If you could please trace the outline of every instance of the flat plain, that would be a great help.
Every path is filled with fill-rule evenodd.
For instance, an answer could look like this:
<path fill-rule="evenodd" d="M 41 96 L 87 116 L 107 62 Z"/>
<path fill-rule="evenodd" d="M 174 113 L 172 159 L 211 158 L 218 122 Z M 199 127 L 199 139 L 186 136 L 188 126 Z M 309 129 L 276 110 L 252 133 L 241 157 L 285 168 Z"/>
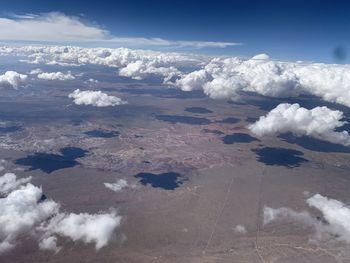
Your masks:
<path fill-rule="evenodd" d="M 288 207 L 298 211 L 308 210 L 316 219 L 321 216 L 318 211 L 310 209 L 305 202 L 307 198 L 318 193 L 350 204 L 350 195 L 348 189 L 349 179 L 350 148 L 291 136 L 255 138 L 247 129 L 248 125 L 284 100 L 245 94 L 240 102 L 210 99 L 200 92 L 185 92 L 157 84 L 114 82 L 99 82 L 99 89 L 127 100 L 129 104 L 111 108 L 98 108 L 72 104 L 67 94 L 82 84 L 78 81 L 51 89 L 46 82 L 20 91 L 4 90 L 0 100 L 0 159 L 6 160 L 5 170 L 14 172 L 20 177 L 33 176 L 32 183 L 43 188 L 45 196 L 60 203 L 63 210 L 94 213 L 115 207 L 123 218 L 122 223 L 110 244 L 97 252 L 92 245 L 74 243 L 65 239 L 58 239 L 63 248 L 58 254 L 40 251 L 30 238 L 24 237 L 16 248 L 1 258 L 2 262 L 127 262 L 350 262 L 349 247 L 339 241 L 312 242 L 313 230 L 291 220 L 263 224 L 263 210 L 265 206 L 276 208 Z M 119 179 L 124 179 L 133 186 L 117 192 L 107 189 L 103 184 L 114 182 Z M 302 97 L 295 100 L 306 107 L 318 105 L 319 99 L 312 97 Z"/>

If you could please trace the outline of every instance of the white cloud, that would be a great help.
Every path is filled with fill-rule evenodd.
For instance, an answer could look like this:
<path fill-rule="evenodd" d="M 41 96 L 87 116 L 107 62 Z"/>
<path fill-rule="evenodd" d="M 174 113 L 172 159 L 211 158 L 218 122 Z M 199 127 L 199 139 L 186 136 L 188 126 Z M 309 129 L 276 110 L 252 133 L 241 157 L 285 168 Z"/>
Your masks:
<path fill-rule="evenodd" d="M 14 174 L 6 174 L 0 178 L 0 184 L 1 192 L 4 196 L 0 199 L 0 254 L 5 252 L 14 248 L 19 240 L 25 236 L 39 239 L 39 249 L 59 251 L 60 247 L 57 246 L 57 236 L 69 238 L 73 241 L 80 241 L 86 243 L 94 243 L 97 250 L 107 245 L 111 238 L 115 229 L 120 225 L 121 219 L 114 210 L 107 213 L 92 214 L 82 213 L 79 214 L 60 212 L 60 205 L 54 201 L 48 199 L 42 200 L 43 190 L 28 182 L 31 178 L 17 179 Z"/>
<path fill-rule="evenodd" d="M 6 47 L 0 47 L 0 54 L 5 55 L 19 55 L 28 57 L 22 61 L 34 64 L 44 64 L 66 66 L 93 65 L 97 65 L 110 67 L 118 69 L 118 75 L 129 77 L 136 79 L 141 79 L 153 75 L 157 75 L 164 78 L 164 82 L 168 82 L 173 77 L 178 77 L 181 73 L 178 67 L 197 66 L 206 61 L 208 59 L 204 56 L 175 53 L 169 53 L 145 50 L 135 50 L 124 48 L 118 48 L 114 49 L 108 48 L 84 48 L 68 46 L 36 46 Z"/>
<path fill-rule="evenodd" d="M 60 42 L 63 41 L 86 40 L 95 40 L 104 39 L 108 32 L 95 26 L 84 24 L 76 17 L 67 16 L 61 13 L 53 12 L 32 17 L 8 18 L 0 17 L 0 26 L 2 29 L 0 33 L 0 40 L 15 40 L 38 41 L 56 41 Z"/>
<path fill-rule="evenodd" d="M 29 74 L 33 75 L 37 75 L 38 74 L 43 73 L 43 70 L 39 68 L 37 68 L 32 70 L 31 70 Z"/>
<path fill-rule="evenodd" d="M 268 60 L 271 58 L 266 54 L 263 53 L 261 54 L 256 55 L 251 58 L 253 60 Z"/>
<path fill-rule="evenodd" d="M 317 209 L 321 211 L 325 220 L 329 223 L 328 231 L 340 237 L 338 238 L 350 244 L 350 208 L 343 203 L 337 200 L 328 198 L 323 196 L 319 194 L 317 194 L 307 200 L 308 205 Z"/>
<path fill-rule="evenodd" d="M 128 184 L 128 182 L 124 179 L 120 179 L 113 183 L 104 183 L 105 187 L 113 191 L 118 192 L 125 188 L 134 188 L 138 187 L 136 185 L 132 185 Z"/>
<path fill-rule="evenodd" d="M 263 212 L 263 221 L 264 225 L 268 224 L 274 221 L 283 220 L 291 220 L 296 221 L 305 225 L 309 227 L 313 227 L 318 224 L 312 217 L 309 212 L 305 211 L 299 212 L 293 210 L 289 208 L 282 207 L 282 208 L 275 209 L 270 207 L 265 206 Z"/>
<path fill-rule="evenodd" d="M 94 83 L 98 83 L 99 81 L 95 79 L 91 78 L 87 80 L 89 81 L 87 82 Z"/>
<path fill-rule="evenodd" d="M 172 66 L 166 67 L 158 66 L 158 67 L 154 65 L 154 61 L 152 61 L 146 62 L 141 60 L 137 60 L 137 61 L 129 63 L 126 67 L 120 69 L 119 71 L 119 75 L 121 76 L 130 77 L 134 79 L 140 80 L 143 79 L 148 76 L 153 75 L 159 75 L 164 77 L 164 81 L 165 83 L 171 79 L 171 78 L 180 74 L 181 72 L 174 67 Z"/>
<path fill-rule="evenodd" d="M 0 172 L 5 170 L 8 164 L 8 161 L 4 160 L 5 159 L 0 159 Z"/>
<path fill-rule="evenodd" d="M 25 84 L 25 83 L 27 79 L 27 75 L 23 74 L 20 74 L 14 71 L 7 71 L 2 75 L 0 75 L 0 87 L 8 87 L 16 89 Z"/>
<path fill-rule="evenodd" d="M 188 74 L 183 77 L 184 78 L 178 79 L 176 81 L 176 85 L 180 86 L 184 91 L 188 91 L 201 89 L 207 81 L 208 77 L 208 73 L 204 70 L 203 69 L 201 70 L 195 71 Z"/>
<path fill-rule="evenodd" d="M 95 243 L 95 247 L 97 250 L 107 245 L 111 238 L 113 234 L 115 228 L 119 226 L 121 222 L 121 217 L 117 215 L 116 211 L 114 210 L 109 213 L 99 214 L 91 214 L 83 213 L 77 214 L 73 213 L 65 214 L 67 213 L 62 213 L 53 218 L 50 223 L 46 228 L 46 233 L 51 237 L 56 234 L 63 237 L 67 237 L 74 241 L 81 241 L 85 243 Z M 54 247 L 52 243 L 51 246 Z"/>
<path fill-rule="evenodd" d="M 299 212 L 288 208 L 278 208 L 264 207 L 264 224 L 268 224 L 275 221 L 283 221 L 287 220 L 294 221 L 312 230 L 317 240 L 327 240 L 336 239 L 350 244 L 350 208 L 343 203 L 337 200 L 328 198 L 317 193 L 306 201 L 309 206 L 315 208 L 321 212 L 325 221 L 316 218 L 306 211 Z"/>
<path fill-rule="evenodd" d="M 238 76 L 239 77 L 234 77 L 226 78 L 222 76 L 217 76 L 210 81 L 205 83 L 203 86 L 203 90 L 205 94 L 214 99 L 226 99 L 228 98 L 233 99 L 237 97 L 237 91 L 243 89 L 243 88 L 246 84 L 245 80 Z"/>
<path fill-rule="evenodd" d="M 315 63 L 299 63 L 276 61 L 270 60 L 266 54 L 261 54 L 247 60 L 236 58 L 214 58 L 202 68 L 196 71 L 183 75 L 174 83 L 185 91 L 197 89 L 200 84 L 204 92 L 212 98 L 237 98 L 240 91 L 245 91 L 254 92 L 265 96 L 278 97 L 286 97 L 297 96 L 301 94 L 310 94 L 318 96 L 328 101 L 350 106 L 350 65 L 342 65 Z M 196 81 L 198 74 L 201 76 L 200 82 Z"/>
<path fill-rule="evenodd" d="M 40 79 L 49 80 L 71 80 L 75 79 L 75 76 L 72 75 L 71 72 L 66 73 L 58 72 L 44 72 L 39 74 L 36 76 Z"/>
<path fill-rule="evenodd" d="M 350 145 L 350 136 L 347 131 L 336 132 L 335 129 L 342 126 L 345 122 L 340 121 L 343 117 L 343 113 L 339 111 L 330 109 L 326 107 L 316 107 L 310 110 L 302 107 L 298 104 L 292 104 L 284 103 L 279 105 L 273 109 L 265 116 L 260 117 L 258 121 L 248 126 L 251 132 L 258 136 L 273 135 L 290 132 L 297 136 L 301 136 L 305 135 L 334 143 L 346 145 Z"/>
<path fill-rule="evenodd" d="M 119 98 L 114 96 L 110 96 L 100 91 L 91 91 L 89 90 L 85 91 L 81 91 L 78 89 L 68 95 L 68 97 L 74 99 L 74 103 L 78 105 L 90 105 L 98 107 L 116 106 L 119 105 L 127 104 L 127 102 Z"/>
<path fill-rule="evenodd" d="M 158 38 L 126 37 L 118 37 L 114 36 L 107 30 L 103 29 L 95 24 L 89 24 L 83 21 L 78 17 L 72 16 L 68 16 L 62 13 L 56 12 L 51 12 L 38 15 L 28 14 L 30 15 L 17 15 L 10 17 L 0 17 L 0 40 L 35 41 L 60 42 L 86 42 L 103 44 L 104 43 L 111 43 L 120 45 L 135 46 L 181 47 L 202 48 L 224 48 L 229 46 L 240 45 L 240 43 L 207 41 L 174 41 Z"/>
<path fill-rule="evenodd" d="M 302 64 L 298 63 L 294 65 L 295 69 L 295 73 L 299 80 L 300 85 L 302 86 L 305 91 L 302 93 L 309 93 L 321 97 L 327 101 L 334 102 L 348 106 L 350 106 L 350 65 L 339 65 L 331 64 L 333 65 L 318 63 L 314 63 Z"/>
<path fill-rule="evenodd" d="M 350 65 L 342 65 L 317 63 L 287 62 L 271 60 L 266 54 L 260 54 L 249 59 L 243 59 L 235 57 L 220 57 L 214 58 L 199 55 L 126 49 L 128 48 L 85 48 L 70 46 L 1 46 L 0 55 L 19 55 L 28 57 L 22 61 L 35 64 L 49 64 L 65 66 L 98 65 L 116 68 L 119 75 L 136 79 L 143 79 L 150 76 L 159 76 L 166 85 L 179 87 L 186 91 L 201 89 L 209 96 L 216 99 L 237 99 L 242 91 L 253 92 L 266 96 L 277 97 L 292 97 L 304 94 L 318 96 L 328 101 L 350 106 Z M 188 72 L 189 67 L 197 70 Z"/>
<path fill-rule="evenodd" d="M 235 232 L 241 234 L 246 234 L 247 231 L 246 230 L 245 226 L 240 224 L 239 224 L 235 226 L 234 229 Z"/>
<path fill-rule="evenodd" d="M 42 190 L 34 185 L 28 183 L 11 192 L 4 198 L 0 198 L 0 208 L 1 212 L 0 217 L 0 246 L 3 252 L 7 249 L 11 249 L 15 246 L 17 237 L 30 234 L 37 225 L 46 220 L 59 211 L 59 205 L 53 201 L 49 200 L 43 202 L 39 202 L 42 195 Z"/>
<path fill-rule="evenodd" d="M 62 249 L 62 247 L 58 247 L 57 244 L 57 237 L 55 236 L 48 236 L 50 237 L 46 237 L 41 240 L 40 241 L 38 245 L 39 245 L 39 249 L 44 250 L 51 250 L 57 253 Z"/>
<path fill-rule="evenodd" d="M 147 46 L 170 47 L 177 47 L 181 48 L 186 47 L 199 49 L 202 48 L 225 48 L 231 46 L 243 45 L 241 43 L 229 42 L 207 41 L 184 41 L 180 40 L 178 41 L 162 39 L 163 38 L 153 38 L 127 37 L 113 37 L 107 41 L 118 44 L 128 46 Z"/>
<path fill-rule="evenodd" d="M 4 175 L 0 177 L 0 194 L 7 194 L 12 191 L 16 189 L 21 185 L 29 182 L 32 178 L 32 177 L 17 179 L 16 175 L 12 173 L 5 173 Z"/>
<path fill-rule="evenodd" d="M 213 98 L 236 98 L 241 90 L 255 92 L 263 95 L 276 97 L 293 96 L 299 94 L 299 86 L 298 79 L 294 72 L 289 69 L 289 64 L 268 60 L 268 55 L 262 54 L 254 57 L 248 60 L 244 60 L 237 58 L 214 58 L 202 69 L 198 71 L 204 70 L 206 74 L 202 73 L 202 74 L 207 76 L 207 80 L 202 79 L 202 88 L 207 95 Z M 187 75 L 183 75 L 181 79 L 177 82 L 183 90 L 191 90 L 191 87 L 182 85 L 182 79 L 189 78 L 189 75 L 196 76 L 193 72 Z M 193 89 L 198 89 L 196 85 Z"/>
<path fill-rule="evenodd" d="M 0 243 L 0 255 L 8 251 L 12 250 L 15 246 L 15 245 L 10 243 L 9 241 L 5 240 L 1 242 Z"/>

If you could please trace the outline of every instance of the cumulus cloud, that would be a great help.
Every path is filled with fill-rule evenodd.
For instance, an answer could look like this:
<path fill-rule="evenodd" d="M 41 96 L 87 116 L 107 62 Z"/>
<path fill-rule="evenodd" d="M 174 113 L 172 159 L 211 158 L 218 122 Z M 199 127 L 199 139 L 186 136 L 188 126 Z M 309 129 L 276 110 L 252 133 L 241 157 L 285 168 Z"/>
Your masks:
<path fill-rule="evenodd" d="M 74 241 L 81 241 L 87 244 L 90 243 L 95 243 L 95 247 L 97 250 L 107 245 L 111 238 L 113 234 L 115 228 L 120 225 L 121 221 L 121 217 L 117 215 L 116 211 L 114 210 L 109 213 L 99 214 L 94 214 L 82 213 L 78 214 L 72 213 L 62 213 L 56 216 L 50 220 L 50 224 L 44 228 L 42 228 L 46 230 L 46 234 L 50 236 L 45 239 L 46 244 L 48 242 L 48 238 L 53 237 L 53 235 L 59 235 L 63 237 L 67 237 Z M 56 248 L 54 240 L 51 239 L 48 248 Z"/>
<path fill-rule="evenodd" d="M 308 205 L 317 209 L 322 213 L 324 218 L 329 224 L 328 231 L 337 235 L 342 240 L 350 244 L 350 208 L 343 203 L 337 200 L 328 198 L 323 196 L 319 194 L 317 194 L 307 200 Z"/>
<path fill-rule="evenodd" d="M 96 65 L 116 68 L 119 75 L 136 79 L 142 79 L 154 75 L 159 76 L 166 83 L 173 78 L 181 74 L 180 68 L 191 66 L 192 67 L 198 66 L 208 59 L 203 56 L 177 53 L 151 51 L 149 50 L 135 50 L 124 48 L 118 48 L 114 49 L 108 48 L 86 48 L 67 46 L 34 46 L 10 47 L 4 46 L 0 48 L 0 54 L 5 55 L 20 55 L 28 58 L 21 61 L 33 64 L 44 64 L 65 66 Z"/>
<path fill-rule="evenodd" d="M 294 104 L 282 103 L 272 110 L 265 116 L 260 117 L 258 121 L 248 126 L 251 132 L 258 136 L 273 135 L 290 132 L 297 136 L 301 136 L 305 135 L 334 143 L 342 144 L 347 146 L 350 145 L 350 136 L 347 131 L 337 132 L 334 129 L 341 127 L 345 122 L 340 120 L 343 118 L 343 113 L 340 111 L 330 109 L 326 107 L 316 107 L 310 110 L 302 107 L 298 104 Z"/>
<path fill-rule="evenodd" d="M 25 84 L 27 79 L 27 75 L 23 74 L 20 74 L 14 71 L 7 71 L 2 75 L 0 75 L 0 87 L 8 87 L 12 88 L 17 89 L 21 86 Z"/>
<path fill-rule="evenodd" d="M 4 160 L 5 159 L 0 159 L 0 172 L 5 170 L 8 165 L 8 161 Z"/>
<path fill-rule="evenodd" d="M 245 91 L 254 92 L 265 96 L 278 97 L 286 97 L 297 96 L 301 94 L 310 94 L 321 97 L 327 101 L 339 103 L 350 107 L 350 65 L 343 65 L 316 63 L 298 63 L 278 61 L 271 60 L 266 54 L 260 54 L 247 60 L 236 58 L 215 58 L 198 70 L 186 74 L 182 74 L 175 84 L 185 91 L 198 89 L 200 85 L 204 92 L 209 96 L 213 98 L 238 98 L 240 91 Z M 198 76 L 202 77 L 198 81 Z"/>
<path fill-rule="evenodd" d="M 87 81 L 91 83 L 98 83 L 99 81 L 95 79 L 91 78 L 90 77 Z"/>
<path fill-rule="evenodd" d="M 235 57 L 219 57 L 215 58 L 199 55 L 141 50 L 134 50 L 126 48 L 85 48 L 69 46 L 1 46 L 0 55 L 19 55 L 28 57 L 22 61 L 35 64 L 51 64 L 64 66 L 97 65 L 116 68 L 119 75 L 139 80 L 152 76 L 158 76 L 165 84 L 178 87 L 186 91 L 201 89 L 209 96 L 216 99 L 237 99 L 242 92 L 252 92 L 266 96 L 277 97 L 292 97 L 304 94 L 318 96 L 328 101 L 350 106 L 350 65 L 325 64 L 321 63 L 288 62 L 272 60 L 265 54 L 260 54 L 248 59 L 243 59 Z M 188 69 L 196 69 L 191 71 Z"/>
<path fill-rule="evenodd" d="M 66 73 L 58 72 L 42 72 L 44 73 L 40 73 L 36 76 L 40 79 L 49 80 L 71 80 L 75 79 L 75 76 L 72 75 L 71 72 Z"/>
<path fill-rule="evenodd" d="M 234 229 L 235 232 L 241 234 L 246 234 L 247 231 L 246 230 L 245 226 L 240 224 L 239 224 L 235 226 Z"/>
<path fill-rule="evenodd" d="M 315 220 L 310 214 L 309 212 L 305 211 L 300 212 L 287 208 L 284 207 L 276 209 L 269 207 L 265 206 L 263 212 L 263 224 L 265 225 L 275 221 L 292 220 L 301 223 L 306 226 L 311 227 L 313 227 L 319 223 L 315 221 Z"/>
<path fill-rule="evenodd" d="M 168 53 L 145 50 L 135 50 L 124 48 L 118 48 L 114 49 L 108 48 L 91 48 L 48 46 L 25 46 L 23 47 L 4 47 L 0 49 L 0 53 L 5 54 L 21 54 L 28 57 L 25 61 L 29 63 L 36 64 L 42 63 L 49 64 L 55 64 L 63 66 L 68 65 L 74 66 L 90 64 L 91 65 L 101 65 L 118 69 L 118 75 L 140 80 L 153 75 L 163 78 L 165 83 L 172 78 L 181 74 L 179 67 L 192 66 L 202 64 L 204 57 L 177 53 Z"/>
<path fill-rule="evenodd" d="M 57 246 L 57 236 L 68 238 L 74 241 L 78 241 L 86 243 L 94 243 L 97 250 L 107 245 L 111 238 L 115 229 L 120 225 L 121 219 L 114 209 L 107 213 L 93 214 L 82 213 L 78 214 L 72 213 L 60 212 L 60 205 L 53 200 L 43 199 L 43 192 L 41 188 L 35 186 L 29 182 L 30 178 L 17 179 L 15 175 L 8 173 L 0 178 L 0 189 L 3 196 L 0 200 L 0 254 L 12 249 L 16 246 L 20 236 L 28 236 L 39 239 L 39 249 L 59 251 L 60 247 Z"/>
<path fill-rule="evenodd" d="M 51 250 L 57 253 L 62 249 L 62 247 L 58 247 L 57 244 L 57 237 L 55 236 L 48 236 L 50 237 L 46 237 L 41 240 L 40 239 L 39 245 L 39 249 L 42 250 Z"/>
<path fill-rule="evenodd" d="M 181 78 L 176 80 L 176 85 L 180 86 L 184 91 L 188 91 L 201 89 L 207 81 L 208 77 L 208 73 L 204 70 L 203 69 L 201 70 L 195 71 L 188 74 Z"/>
<path fill-rule="evenodd" d="M 166 67 L 158 66 L 160 67 L 155 66 L 153 61 L 148 62 L 148 63 L 141 60 L 140 60 L 133 62 L 129 63 L 126 67 L 120 69 L 119 71 L 119 75 L 121 76 L 130 77 L 134 79 L 140 80 L 146 78 L 147 76 L 154 75 L 159 75 L 164 77 L 164 82 L 166 83 L 174 77 L 179 75 L 181 72 L 174 67 L 172 66 Z"/>
<path fill-rule="evenodd" d="M 256 92 L 263 95 L 276 97 L 298 95 L 300 87 L 296 74 L 289 68 L 289 64 L 270 60 L 266 54 L 261 54 L 247 60 L 236 58 L 214 58 L 202 69 L 198 70 L 197 73 L 201 72 L 202 76 L 206 75 L 206 79 L 202 78 L 201 80 L 203 91 L 209 96 L 213 98 L 236 98 L 241 90 L 246 91 Z M 192 90 L 190 86 L 183 85 L 183 79 L 188 81 L 197 75 L 192 72 L 182 76 L 176 83 L 184 90 Z M 198 87 L 196 84 L 193 89 Z"/>
<path fill-rule="evenodd" d="M 321 220 L 312 216 L 309 212 L 305 211 L 299 212 L 289 208 L 278 208 L 264 207 L 263 221 L 265 225 L 275 221 L 283 221 L 287 220 L 296 222 L 312 230 L 317 240 L 324 240 L 337 239 L 350 244 L 350 208 L 343 203 L 337 200 L 328 198 L 317 193 L 306 201 L 309 206 L 315 208 L 321 212 L 324 220 Z"/>
<path fill-rule="evenodd" d="M 118 192 L 124 189 L 125 188 L 135 188 L 138 186 L 134 185 L 130 185 L 125 179 L 120 179 L 113 183 L 104 183 L 105 187 L 113 191 Z"/>
<path fill-rule="evenodd" d="M 74 99 L 74 103 L 78 105 L 90 105 L 98 107 L 116 106 L 119 105 L 127 104 L 127 102 L 117 97 L 108 95 L 107 94 L 100 91 L 91 91 L 89 90 L 85 91 L 81 91 L 78 89 L 68 95 L 68 97 Z"/>
<path fill-rule="evenodd" d="M 32 75 L 36 75 L 44 72 L 43 71 L 43 70 L 39 68 L 37 68 L 32 70 L 28 73 Z"/>
<path fill-rule="evenodd" d="M 107 30 L 103 29 L 97 25 L 83 21 L 78 17 L 70 16 L 57 12 L 52 12 L 36 15 L 32 14 L 22 15 L 17 15 L 10 17 L 0 17 L 0 26 L 2 29 L 0 32 L 0 40 L 35 41 L 58 42 L 81 42 L 110 43 L 129 46 L 147 46 L 170 47 L 211 48 L 224 48 L 229 46 L 240 45 L 240 43 L 228 42 L 200 41 L 172 41 L 160 38 L 125 37 L 118 37 L 114 36 Z"/>
<path fill-rule="evenodd" d="M 30 177 L 25 178 L 17 179 L 16 175 L 12 173 L 7 173 L 0 177 L 0 193 L 3 194 L 7 194 L 12 191 L 16 189 L 21 185 L 29 182 L 32 178 Z"/>
<path fill-rule="evenodd" d="M 1 212 L 0 217 L 0 253 L 15 247 L 17 236 L 30 234 L 36 226 L 58 212 L 59 206 L 58 204 L 50 200 L 40 202 L 40 198 L 42 197 L 42 190 L 34 185 L 28 183 L 11 192 L 4 198 L 0 198 L 0 208 Z"/>

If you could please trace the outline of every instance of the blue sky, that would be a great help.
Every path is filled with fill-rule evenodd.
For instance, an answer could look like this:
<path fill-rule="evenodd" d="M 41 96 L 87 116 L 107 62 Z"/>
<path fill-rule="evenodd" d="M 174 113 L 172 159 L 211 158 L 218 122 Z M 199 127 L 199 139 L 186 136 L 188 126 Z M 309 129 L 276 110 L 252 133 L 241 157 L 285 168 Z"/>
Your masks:
<path fill-rule="evenodd" d="M 348 59 L 341 59 L 349 46 L 350 18 L 350 4 L 345 1 L 226 1 L 222 0 L 210 1 L 182 1 L 153 0 L 143 1 L 138 0 L 108 1 L 68 1 L 64 0 L 56 1 L 39 0 L 35 1 L 2 0 L 0 9 L 3 18 L 30 13 L 38 14 L 57 11 L 70 16 L 79 16 L 81 21 L 90 25 L 94 24 L 107 30 L 114 36 L 121 37 L 131 37 L 160 38 L 168 40 L 234 42 L 243 44 L 220 48 L 203 48 L 199 50 L 188 47 L 182 47 L 181 50 L 203 53 L 229 55 L 250 56 L 260 53 L 267 53 L 274 59 L 295 60 L 308 60 L 328 62 L 348 62 Z M 176 50 L 180 49 L 175 47 L 162 47 L 162 49 Z M 334 51 L 341 56 L 334 56 Z M 109 46 L 116 44 L 104 43 Z"/>

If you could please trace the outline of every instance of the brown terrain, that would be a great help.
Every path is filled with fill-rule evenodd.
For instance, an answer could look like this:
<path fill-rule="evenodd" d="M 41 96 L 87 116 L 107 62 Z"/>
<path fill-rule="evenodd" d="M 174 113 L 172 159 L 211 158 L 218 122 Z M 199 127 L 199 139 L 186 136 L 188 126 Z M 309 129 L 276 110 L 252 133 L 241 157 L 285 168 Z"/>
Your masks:
<path fill-rule="evenodd" d="M 0 257 L 0 263 L 27 262 L 195 262 L 350 262 L 349 247 L 339 241 L 312 242 L 313 231 L 292 221 L 276 222 L 263 225 L 263 207 L 288 207 L 298 211 L 309 210 L 314 217 L 319 216 L 318 212 L 310 210 L 304 200 L 317 193 L 350 203 L 349 179 L 350 149 L 337 148 L 333 151 L 316 150 L 275 137 L 255 138 L 249 133 L 247 117 L 257 118 L 267 111 L 262 105 L 271 102 L 265 98 L 246 96 L 242 103 L 212 100 L 202 96 L 184 98 L 162 93 L 167 87 L 156 87 L 154 94 L 134 94 L 129 88 L 125 91 L 122 84 L 113 86 L 101 83 L 101 88 L 108 89 L 108 93 L 117 95 L 127 100 L 130 104 L 110 109 L 98 109 L 85 106 L 71 105 L 65 89 L 55 91 L 55 95 L 42 100 L 24 95 L 9 103 L 3 96 L 0 103 L 3 115 L 20 123 L 23 129 L 2 136 L 0 143 L 0 158 L 8 161 L 7 171 L 15 172 L 19 177 L 33 176 L 33 184 L 41 186 L 46 196 L 60 203 L 63 210 L 78 212 L 94 212 L 103 211 L 115 206 L 124 219 L 110 244 L 98 251 L 91 245 L 59 239 L 63 249 L 58 253 L 40 251 L 30 237 L 23 237 L 14 250 Z M 30 166 L 18 164 L 17 160 L 38 153 L 58 154 L 63 147 L 77 147 L 87 151 L 84 157 L 77 158 L 77 165 L 52 171 L 48 173 L 39 169 L 29 170 Z M 304 161 L 271 165 L 260 159 L 256 150 L 264 147 L 281 148 L 299 151 Z M 152 173 L 158 175 L 170 172 L 181 174 L 182 183 L 172 190 L 143 185 L 135 175 L 142 173 Z M 106 188 L 103 183 L 113 182 L 121 177 L 137 187 L 114 192 Z M 98 138 L 85 134 L 93 130 L 98 130 L 118 132 L 117 136 Z M 197 113 L 185 111 L 190 107 L 207 108 L 211 113 Z M 245 226 L 246 232 L 234 231 L 237 225 Z M 237 141 L 226 136 L 240 133 Z M 187 116 L 191 119 L 177 119 L 173 116 Z M 149 89 L 142 85 L 134 89 Z M 20 109 L 15 113 L 10 112 L 15 108 Z"/>

